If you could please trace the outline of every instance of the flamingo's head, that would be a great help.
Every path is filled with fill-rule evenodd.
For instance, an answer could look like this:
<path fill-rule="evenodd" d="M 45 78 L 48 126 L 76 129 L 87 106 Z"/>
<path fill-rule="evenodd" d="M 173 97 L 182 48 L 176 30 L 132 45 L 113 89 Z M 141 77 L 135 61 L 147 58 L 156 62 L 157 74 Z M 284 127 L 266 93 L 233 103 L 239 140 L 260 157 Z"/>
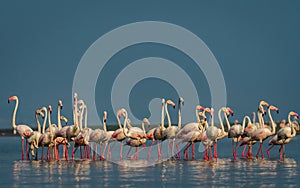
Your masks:
<path fill-rule="evenodd" d="M 126 113 L 128 112 L 123 108 L 121 109 L 117 112 L 117 115 L 120 119 L 121 115 L 123 115 L 125 116 L 125 112 Z"/>
<path fill-rule="evenodd" d="M 103 120 L 106 124 L 107 116 L 107 112 L 105 110 L 103 113 Z"/>
<path fill-rule="evenodd" d="M 165 103 L 165 99 L 163 97 L 162 99 L 162 105 L 166 104 Z"/>
<path fill-rule="evenodd" d="M 51 114 L 52 112 L 52 106 L 50 104 L 48 107 L 48 110 Z"/>
<path fill-rule="evenodd" d="M 78 94 L 75 92 L 73 97 L 75 101 L 78 97 Z"/>
<path fill-rule="evenodd" d="M 300 116 L 295 112 L 292 111 L 288 114 L 297 118 Z"/>
<path fill-rule="evenodd" d="M 231 108 L 227 107 L 226 110 L 228 115 L 232 115 L 233 117 L 234 113 L 233 110 Z"/>
<path fill-rule="evenodd" d="M 61 110 L 63 107 L 63 105 L 62 100 L 59 100 L 58 102 L 58 106 L 60 107 Z"/>
<path fill-rule="evenodd" d="M 184 105 L 184 99 L 181 97 L 179 97 L 179 104 L 182 103 L 180 104 Z"/>
<path fill-rule="evenodd" d="M 17 132 L 16 129 L 14 129 L 13 132 L 14 136 Z"/>
<path fill-rule="evenodd" d="M 9 103 L 14 100 L 17 100 L 19 98 L 16 96 L 12 96 L 8 98 L 8 103 Z"/>
<path fill-rule="evenodd" d="M 144 118 L 143 121 L 145 123 L 149 126 L 150 126 L 150 123 L 148 119 L 146 118 Z"/>
<path fill-rule="evenodd" d="M 205 109 L 203 106 L 199 105 L 197 105 L 196 108 L 198 110 L 204 111 Z"/>
<path fill-rule="evenodd" d="M 269 107 L 269 104 L 265 101 L 261 100 L 263 101 L 260 101 L 259 106 L 264 106 Z"/>
<path fill-rule="evenodd" d="M 276 107 L 272 105 L 268 107 L 270 108 L 269 109 L 277 112 L 278 113 L 279 113 L 279 109 Z"/>
<path fill-rule="evenodd" d="M 204 122 L 205 120 L 206 122 L 207 118 L 204 112 L 199 112 L 198 115 L 203 118 Z"/>
<path fill-rule="evenodd" d="M 212 108 L 205 108 L 205 110 L 203 111 L 207 112 L 212 116 L 214 112 L 214 109 Z"/>
<path fill-rule="evenodd" d="M 84 105 L 84 101 L 81 99 L 82 100 L 78 100 L 77 103 L 79 105 Z"/>
<path fill-rule="evenodd" d="M 174 109 L 175 107 L 175 103 L 171 100 L 167 100 L 166 104 L 169 105 L 171 105 Z"/>
<path fill-rule="evenodd" d="M 60 116 L 60 120 L 65 122 L 67 126 L 68 122 L 68 119 L 64 116 Z"/>

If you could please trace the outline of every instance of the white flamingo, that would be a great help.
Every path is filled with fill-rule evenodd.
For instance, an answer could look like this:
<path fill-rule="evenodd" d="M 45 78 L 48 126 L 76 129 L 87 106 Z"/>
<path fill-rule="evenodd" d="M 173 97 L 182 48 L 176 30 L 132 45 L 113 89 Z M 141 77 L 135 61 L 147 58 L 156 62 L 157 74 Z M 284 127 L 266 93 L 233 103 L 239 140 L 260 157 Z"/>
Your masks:
<path fill-rule="evenodd" d="M 10 103 L 12 101 L 16 101 L 15 104 L 14 112 L 13 113 L 12 122 L 13 132 L 15 135 L 18 131 L 18 133 L 21 137 L 22 143 L 22 160 L 24 160 L 24 139 L 26 139 L 26 154 L 27 158 L 28 156 L 27 152 L 28 154 L 27 138 L 29 138 L 33 131 L 28 125 L 22 125 L 24 124 L 16 125 L 16 115 L 19 103 L 19 100 L 17 96 L 13 96 L 8 99 L 8 103 Z M 28 158 L 27 159 L 28 161 Z"/>
<path fill-rule="evenodd" d="M 130 138 L 127 140 L 125 145 L 127 145 L 131 146 L 129 150 L 126 155 L 127 158 L 133 159 L 133 158 L 137 159 L 138 155 L 138 153 L 145 149 L 146 149 L 146 145 L 145 144 L 147 140 L 147 138 L 145 137 L 139 137 L 137 138 Z M 142 124 L 142 129 L 144 133 L 145 134 L 146 134 L 145 127 L 144 128 L 144 123 L 148 123 L 146 124 L 150 125 L 150 123 L 147 118 L 144 118 Z M 136 149 L 136 152 L 130 156 L 128 156 L 132 148 L 133 147 L 137 148 Z M 138 146 L 139 148 L 142 144 L 144 146 L 143 148 L 138 150 Z M 126 127 L 126 123 L 124 123 L 124 127 Z M 127 115 L 125 112 L 125 119 Z"/>
<path fill-rule="evenodd" d="M 276 123 L 274 122 L 270 112 L 272 110 L 276 111 L 278 114 L 278 108 L 274 106 L 269 106 L 268 110 L 268 114 L 270 119 L 271 125 L 273 127 L 265 127 L 264 124 L 263 118 L 261 117 L 262 126 L 261 126 L 262 128 L 257 129 L 252 135 L 251 140 L 255 140 L 260 142 L 260 146 L 256 155 L 256 158 L 258 158 L 260 153 L 261 153 L 261 157 L 264 158 L 262 146 L 263 145 L 263 141 L 269 137 L 270 136 L 274 135 L 276 130 Z"/>
<path fill-rule="evenodd" d="M 300 127 L 299 128 L 299 123 L 296 121 L 291 122 L 291 116 L 295 116 L 294 117 L 296 120 L 298 118 L 298 114 L 292 111 L 288 114 L 288 121 L 289 123 L 284 127 L 280 129 L 274 137 L 270 140 L 268 145 L 272 145 L 271 146 L 267 151 L 268 158 L 270 158 L 270 151 L 275 145 L 279 145 L 281 146 L 279 152 L 280 150 L 280 159 L 283 159 L 283 155 L 284 145 L 289 143 L 296 135 L 296 132 L 299 131 Z"/>
<path fill-rule="evenodd" d="M 228 132 L 228 138 L 232 138 L 232 148 L 234 160 L 236 160 L 236 151 L 238 146 L 238 142 L 241 136 L 244 132 L 246 120 L 248 120 L 248 124 L 250 122 L 251 124 L 251 120 L 249 116 L 245 116 L 243 119 L 242 125 L 238 124 L 234 125 L 231 126 Z M 236 142 L 236 146 L 234 146 L 234 142 Z"/>

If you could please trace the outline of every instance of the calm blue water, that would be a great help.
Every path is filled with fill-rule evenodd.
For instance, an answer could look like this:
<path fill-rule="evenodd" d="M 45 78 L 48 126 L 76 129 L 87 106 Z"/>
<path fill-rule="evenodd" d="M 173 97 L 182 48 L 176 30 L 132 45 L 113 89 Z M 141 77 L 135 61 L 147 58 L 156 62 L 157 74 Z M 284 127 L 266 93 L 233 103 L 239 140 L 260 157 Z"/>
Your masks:
<path fill-rule="evenodd" d="M 0 173 L 1 187 L 39 186 L 48 187 L 64 187 L 70 185 L 78 187 L 96 186 L 100 187 L 171 187 L 202 186 L 206 187 L 219 186 L 230 187 L 228 186 L 250 187 L 256 186 L 269 187 L 273 187 L 282 185 L 291 187 L 295 187 L 300 184 L 299 170 L 299 162 L 300 152 L 299 148 L 300 140 L 297 136 L 291 143 L 286 146 L 286 158 L 283 162 L 279 160 L 278 148 L 274 148 L 271 153 L 271 159 L 257 160 L 238 159 L 237 161 L 232 161 L 231 146 L 231 140 L 226 138 L 218 142 L 218 152 L 219 158 L 217 162 L 209 162 L 202 159 L 203 153 L 196 153 L 198 160 L 171 160 L 156 164 L 152 166 L 135 168 L 122 166 L 108 161 L 103 161 L 81 160 L 77 158 L 75 161 L 67 161 L 63 160 L 59 161 L 21 161 L 21 146 L 19 137 L 0 137 L 0 141 L 1 145 L 0 150 Z M 257 146 L 255 146 L 253 152 L 255 154 L 257 150 Z M 240 156 L 241 147 L 238 154 Z M 134 162 L 139 164 L 139 160 Z"/>

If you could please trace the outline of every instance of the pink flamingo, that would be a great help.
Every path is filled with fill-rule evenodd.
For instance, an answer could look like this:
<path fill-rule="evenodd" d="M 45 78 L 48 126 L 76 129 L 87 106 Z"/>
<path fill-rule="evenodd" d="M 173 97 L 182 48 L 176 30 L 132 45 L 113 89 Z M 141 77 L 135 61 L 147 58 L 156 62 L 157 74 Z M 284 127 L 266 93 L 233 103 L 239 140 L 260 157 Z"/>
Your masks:
<path fill-rule="evenodd" d="M 140 138 L 139 137 L 137 138 L 130 138 L 127 140 L 125 145 L 127 145 L 131 146 L 129 150 L 126 155 L 127 158 L 133 159 L 133 158 L 137 159 L 138 155 L 138 153 L 145 149 L 146 149 L 146 145 L 145 144 L 147 140 L 148 139 L 144 137 Z M 136 147 L 137 148 L 141 146 L 141 145 L 145 146 L 143 148 L 139 150 L 137 149 L 135 153 L 133 155 L 129 156 L 128 156 L 132 148 L 132 147 Z M 147 118 L 144 118 L 142 124 L 142 129 L 144 133 L 145 134 L 146 134 L 145 130 L 144 123 L 147 123 L 149 126 L 150 124 Z M 127 117 L 127 113 L 125 113 L 125 118 Z M 124 128 L 126 125 L 126 123 L 124 123 Z"/>
<path fill-rule="evenodd" d="M 262 116 L 267 112 L 264 110 L 264 106 L 269 107 L 269 104 L 263 100 L 259 102 L 258 111 L 257 110 L 258 118 L 259 122 L 257 124 L 255 121 L 255 113 L 253 113 L 253 123 L 251 124 L 248 123 L 247 127 L 246 127 L 244 132 L 242 136 L 242 143 L 239 145 L 241 146 L 245 145 L 242 153 L 242 157 L 244 157 L 244 153 L 246 149 L 246 145 L 248 145 L 248 151 L 246 157 L 247 158 L 252 158 L 252 145 L 256 143 L 258 141 L 256 140 L 251 139 L 251 138 L 254 132 L 259 128 L 264 127 L 264 124 Z"/>
<path fill-rule="evenodd" d="M 282 156 L 284 148 L 284 145 L 289 143 L 296 135 L 296 132 L 299 131 L 299 125 L 297 121 L 291 122 L 291 116 L 293 116 L 296 118 L 298 118 L 298 114 L 292 111 L 288 114 L 288 125 L 287 125 L 279 130 L 275 136 L 270 140 L 268 145 L 271 145 L 271 147 L 267 150 L 268 158 L 270 158 L 270 151 L 275 145 L 279 145 L 281 146 L 279 152 L 280 150 L 280 159 L 283 159 L 283 156 Z"/>
<path fill-rule="evenodd" d="M 182 134 L 179 139 L 181 140 L 176 144 L 177 152 L 178 150 L 179 143 L 180 144 L 184 142 L 188 142 L 188 144 L 184 150 L 186 160 L 188 160 L 188 150 L 191 145 L 192 145 L 192 148 L 195 148 L 193 147 L 196 142 L 201 142 L 203 139 L 204 138 L 200 136 L 203 134 L 204 130 L 205 129 L 196 129 L 191 131 L 186 134 Z M 206 117 L 204 112 L 199 112 L 199 116 L 203 118 L 203 121 L 206 121 Z M 194 149 L 192 149 L 192 159 L 194 159 Z M 199 123 L 203 124 L 202 123 L 202 122 L 199 117 Z M 179 154 L 178 157 L 179 158 L 180 158 Z M 202 139 L 199 138 L 201 137 Z M 180 153 L 179 151 L 178 154 Z M 207 140 L 207 137 L 206 138 Z"/>
<path fill-rule="evenodd" d="M 43 112 L 39 109 L 35 111 L 35 116 L 38 127 L 38 130 L 37 131 L 33 131 L 31 135 L 28 139 L 28 144 L 30 145 L 31 155 L 33 157 L 35 156 L 34 149 L 38 149 L 38 142 L 41 135 L 42 135 L 40 122 L 38 118 L 39 115 L 43 117 L 41 118 L 46 118 L 43 116 L 45 116 Z M 37 160 L 37 156 L 36 154 L 36 158 Z"/>
<path fill-rule="evenodd" d="M 48 147 L 47 154 L 47 159 L 51 160 L 51 154 L 49 154 L 50 148 L 51 147 L 53 146 L 53 132 L 51 124 L 51 121 L 49 121 L 50 117 L 50 113 L 52 112 L 52 108 L 49 104 L 48 109 L 48 111 L 46 107 L 43 107 L 42 106 L 41 111 L 43 111 L 48 115 L 44 117 L 43 129 L 42 134 L 39 139 L 39 146 L 42 146 L 42 153 L 41 160 L 44 160 L 44 148 L 45 146 Z M 48 117 L 48 121 L 49 131 L 43 132 L 45 129 L 45 127 L 47 120 Z"/>
<path fill-rule="evenodd" d="M 234 160 L 236 160 L 236 150 L 238 146 L 238 141 L 242 134 L 243 134 L 245 127 L 245 123 L 247 119 L 249 124 L 249 121 L 251 124 L 251 120 L 249 116 L 245 116 L 243 119 L 243 121 L 242 125 L 238 124 L 231 126 L 228 132 L 228 138 L 232 138 L 232 147 Z M 236 141 L 236 146 L 234 146 L 234 142 Z"/>
<path fill-rule="evenodd" d="M 13 96 L 7 99 L 9 104 L 12 101 L 16 101 L 14 110 L 12 120 L 13 133 L 16 134 L 17 131 L 20 136 L 21 136 L 22 144 L 22 160 L 24 160 L 24 139 L 26 139 L 26 151 L 27 161 L 28 159 L 28 154 L 27 138 L 29 138 L 33 131 L 28 125 L 16 125 L 16 115 L 18 107 L 19 101 L 18 97 L 17 96 Z"/>
<path fill-rule="evenodd" d="M 278 108 L 274 106 L 269 106 L 268 111 L 269 116 L 271 121 L 270 120 L 272 128 L 268 127 L 264 127 L 264 123 L 262 118 L 261 116 L 262 128 L 257 129 L 252 135 L 251 140 L 255 140 L 260 142 L 260 146 L 256 155 L 256 158 L 260 157 L 259 156 L 259 154 L 260 152 L 263 160 L 264 156 L 262 150 L 263 141 L 269 137 L 270 136 L 274 135 L 276 130 L 276 123 L 274 122 L 270 112 L 272 110 L 276 111 L 278 114 Z"/>
<path fill-rule="evenodd" d="M 187 134 L 190 134 L 190 132 L 202 130 L 201 131 L 204 129 L 203 125 L 203 121 L 200 120 L 199 115 L 199 110 L 204 110 L 204 107 L 197 105 L 196 108 L 195 113 L 196 111 L 196 116 L 197 122 L 192 122 L 187 124 L 178 131 L 176 138 L 180 139 L 184 137 L 186 137 Z M 195 145 L 193 141 L 192 144 L 192 152 L 195 148 Z M 179 151 L 177 157 L 180 158 L 180 153 Z M 187 154 L 188 152 L 189 146 L 188 148 L 187 146 Z M 176 144 L 177 146 L 178 148 L 178 144 Z M 186 140 L 185 138 L 184 140 Z"/>
<path fill-rule="evenodd" d="M 122 145 L 123 140 L 127 139 L 126 138 L 126 135 L 124 134 L 124 130 L 122 126 L 120 121 L 120 117 L 123 113 L 123 110 L 122 109 L 118 111 L 116 116 L 117 118 L 118 123 L 119 127 L 117 130 L 115 130 L 111 137 L 116 141 L 120 142 L 120 160 L 122 159 L 123 147 L 123 143 Z M 113 148 L 116 142 L 115 141 L 113 145 L 108 151 L 108 152 L 110 156 L 111 151 Z M 125 127 L 125 131 L 129 131 L 127 130 L 126 130 L 127 128 Z"/>

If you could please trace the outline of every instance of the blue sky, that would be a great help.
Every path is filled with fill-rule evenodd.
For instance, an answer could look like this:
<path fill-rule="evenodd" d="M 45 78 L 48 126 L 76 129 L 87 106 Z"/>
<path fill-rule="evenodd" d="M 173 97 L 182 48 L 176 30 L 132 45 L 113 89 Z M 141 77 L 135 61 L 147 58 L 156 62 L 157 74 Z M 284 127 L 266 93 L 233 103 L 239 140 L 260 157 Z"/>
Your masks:
<path fill-rule="evenodd" d="M 82 1 L 55 1 L 49 2 L 31 1 L 27 2 L 1 1 L 0 6 L 0 21 L 1 25 L 0 34 L 0 123 L 3 128 L 11 127 L 11 117 L 14 105 L 7 103 L 8 96 L 18 95 L 20 99 L 20 104 L 16 123 L 25 123 L 35 126 L 34 119 L 34 111 L 41 106 L 50 104 L 56 109 L 58 99 L 63 100 L 64 108 L 62 113 L 71 119 L 72 101 L 72 85 L 75 72 L 80 59 L 92 43 L 107 32 L 126 24 L 143 21 L 160 21 L 172 23 L 183 27 L 194 33 L 205 42 L 216 58 L 224 75 L 227 92 L 227 103 L 235 112 L 235 118 L 241 121 L 241 117 L 256 110 L 259 100 L 263 99 L 277 106 L 281 112 L 273 118 L 278 121 L 286 117 L 290 110 L 300 112 L 300 105 L 298 92 L 300 60 L 300 23 L 300 3 L 296 1 L 283 2 L 279 1 L 205 1 L 185 3 L 165 2 L 146 2 L 134 1 L 118 3 L 114 2 L 110 3 L 98 2 L 83 3 Z M 108 80 L 100 79 L 96 89 L 96 99 L 98 111 L 108 110 L 108 123 L 116 123 L 109 101 L 109 92 L 102 90 L 110 87 L 115 77 L 108 75 L 115 75 L 120 71 L 117 62 L 128 64 L 134 60 L 145 57 L 156 56 L 171 59 L 186 70 L 194 80 L 198 82 L 197 89 L 201 91 L 200 100 L 203 105 L 210 105 L 210 95 L 204 75 L 193 67 L 185 67 L 182 61 L 189 61 L 184 55 L 177 51 L 162 45 L 150 44 L 142 44 L 133 46 L 120 52 L 113 57 L 100 77 L 104 77 Z M 170 91 L 172 87 L 158 79 L 144 81 L 136 85 L 132 92 L 137 102 L 132 102 L 132 110 L 139 119 L 148 110 L 144 107 L 152 98 L 163 96 L 177 100 L 176 93 Z M 161 86 L 160 90 L 150 89 L 157 86 Z"/>

